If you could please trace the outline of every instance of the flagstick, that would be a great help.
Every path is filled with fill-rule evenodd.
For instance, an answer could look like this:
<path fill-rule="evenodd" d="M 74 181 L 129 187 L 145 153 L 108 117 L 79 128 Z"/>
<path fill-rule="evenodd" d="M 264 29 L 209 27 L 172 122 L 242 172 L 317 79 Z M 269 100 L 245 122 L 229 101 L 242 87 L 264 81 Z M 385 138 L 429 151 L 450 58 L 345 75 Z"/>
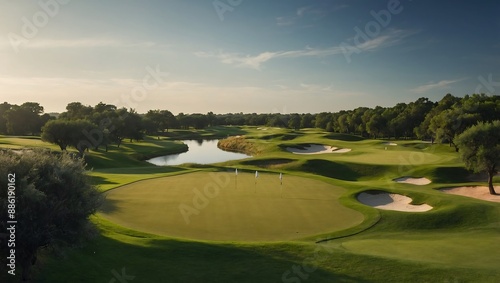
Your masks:
<path fill-rule="evenodd" d="M 282 199 L 283 191 L 283 175 L 284 174 L 280 173 L 280 196 Z"/>
<path fill-rule="evenodd" d="M 238 171 L 236 167 L 235 172 L 235 188 L 237 191 L 237 183 Z"/>

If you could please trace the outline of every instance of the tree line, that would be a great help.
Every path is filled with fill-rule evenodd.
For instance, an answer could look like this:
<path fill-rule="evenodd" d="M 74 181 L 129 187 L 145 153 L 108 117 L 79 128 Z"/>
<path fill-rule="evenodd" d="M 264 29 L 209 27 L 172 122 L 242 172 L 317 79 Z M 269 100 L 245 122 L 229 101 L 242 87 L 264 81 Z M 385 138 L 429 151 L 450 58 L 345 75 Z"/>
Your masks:
<path fill-rule="evenodd" d="M 103 146 L 106 150 L 110 144 L 115 144 L 119 147 L 124 139 L 140 140 L 146 135 L 164 135 L 171 129 L 202 129 L 213 126 L 258 126 L 283 127 L 298 130 L 305 128 L 320 128 L 326 131 L 351 134 L 374 138 L 412 139 L 416 138 L 448 143 L 458 149 L 454 142 L 454 138 L 471 126 L 481 122 L 489 122 L 500 119 L 500 96 L 489 96 L 482 94 L 476 94 L 458 97 L 448 94 L 435 103 L 424 97 L 409 103 L 399 103 L 392 107 L 359 107 L 355 109 L 336 112 L 325 112 L 316 114 L 304 113 L 283 114 L 275 113 L 271 114 L 243 113 L 213 114 L 213 112 L 175 115 L 168 110 L 151 110 L 144 114 L 139 114 L 134 109 L 119 108 L 115 105 L 100 103 L 94 106 L 84 105 L 79 102 L 68 103 L 65 111 L 56 118 L 43 113 L 43 107 L 34 102 L 27 102 L 21 105 L 12 105 L 6 102 L 0 105 L 0 134 L 21 135 L 41 135 L 43 140 L 56 144 L 63 150 L 69 146 L 77 149 L 82 153 L 90 148 L 98 149 Z"/>

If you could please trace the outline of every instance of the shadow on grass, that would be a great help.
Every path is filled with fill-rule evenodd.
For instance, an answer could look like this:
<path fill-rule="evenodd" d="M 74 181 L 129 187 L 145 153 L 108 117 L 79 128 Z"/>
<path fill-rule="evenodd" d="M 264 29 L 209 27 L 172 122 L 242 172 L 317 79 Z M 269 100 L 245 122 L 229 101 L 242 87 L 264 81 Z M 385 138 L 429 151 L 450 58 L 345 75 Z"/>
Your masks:
<path fill-rule="evenodd" d="M 468 177 L 471 173 L 469 171 L 462 167 L 437 167 L 434 171 L 434 175 L 433 182 L 438 183 L 456 183 L 469 182 Z"/>
<path fill-rule="evenodd" d="M 269 159 L 250 160 L 241 162 L 241 164 L 246 165 L 256 166 L 258 167 L 267 168 L 285 165 L 293 162 L 297 160 L 292 159 L 282 158 L 271 158 Z"/>
<path fill-rule="evenodd" d="M 277 134 L 267 135 L 260 138 L 260 139 L 264 140 L 279 139 L 285 141 L 293 140 L 304 135 L 304 133 L 296 132 L 290 132 L 292 133 L 284 134 Z"/>
<path fill-rule="evenodd" d="M 112 182 L 105 178 L 98 176 L 89 176 L 90 180 L 91 180 L 91 184 L 95 186 L 106 185 L 119 184 L 116 182 Z"/>
<path fill-rule="evenodd" d="M 342 163 L 319 159 L 311 159 L 313 160 L 308 160 L 302 165 L 297 168 L 293 168 L 296 170 L 302 170 L 307 172 L 341 180 L 350 181 L 357 181 L 365 178 L 373 178 L 382 175 L 390 170 L 391 166 L 375 165 L 351 163 Z"/>
<path fill-rule="evenodd" d="M 97 173 L 120 174 L 145 174 L 145 175 L 149 174 L 172 173 L 181 172 L 187 170 L 185 168 L 170 166 L 146 166 L 144 167 L 133 167 L 117 168 L 103 169 L 93 170 Z"/>
<path fill-rule="evenodd" d="M 104 236 L 100 236 L 83 248 L 70 251 L 65 259 L 50 258 L 36 277 L 36 282 L 107 282 L 113 279 L 113 270 L 120 275 L 124 269 L 127 275 L 134 278 L 134 282 L 302 282 L 296 270 L 300 270 L 302 278 L 307 278 L 309 282 L 368 282 L 363 279 L 337 273 L 314 265 L 315 253 L 304 251 L 310 254 L 310 259 L 306 258 L 307 266 L 303 266 L 304 259 L 291 250 L 296 246 L 283 245 L 282 250 L 265 248 L 245 247 L 230 245 L 175 241 L 176 240 L 134 239 L 146 245 L 133 245 Z M 319 260 L 328 260 L 330 254 L 321 254 Z M 128 236 L 117 235 L 122 239 Z M 308 267 L 310 272 L 306 271 L 303 267 Z"/>
<path fill-rule="evenodd" d="M 338 133 L 332 133 L 324 136 L 326 138 L 335 140 L 346 141 L 361 141 L 366 139 L 362 137 L 354 135 Z"/>
<path fill-rule="evenodd" d="M 99 206 L 98 212 L 100 213 L 109 214 L 114 212 L 117 211 L 118 207 L 117 205 L 118 201 L 106 198 L 107 194 L 107 192 L 106 192 L 102 195 L 104 195 L 105 199 L 100 207 Z"/>

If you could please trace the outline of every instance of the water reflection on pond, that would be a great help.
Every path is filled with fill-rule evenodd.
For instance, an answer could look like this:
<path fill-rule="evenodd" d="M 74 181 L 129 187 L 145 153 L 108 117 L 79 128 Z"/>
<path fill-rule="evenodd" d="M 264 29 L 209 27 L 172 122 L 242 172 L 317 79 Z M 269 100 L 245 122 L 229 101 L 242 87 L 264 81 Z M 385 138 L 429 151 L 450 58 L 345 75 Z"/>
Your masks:
<path fill-rule="evenodd" d="M 175 154 L 158 157 L 147 160 L 148 162 L 158 166 L 172 166 L 187 163 L 209 164 L 247 158 L 251 156 L 245 154 L 230 152 L 222 150 L 217 147 L 218 140 L 184 140 L 183 142 L 188 145 L 189 149 L 187 152 L 179 154 Z"/>

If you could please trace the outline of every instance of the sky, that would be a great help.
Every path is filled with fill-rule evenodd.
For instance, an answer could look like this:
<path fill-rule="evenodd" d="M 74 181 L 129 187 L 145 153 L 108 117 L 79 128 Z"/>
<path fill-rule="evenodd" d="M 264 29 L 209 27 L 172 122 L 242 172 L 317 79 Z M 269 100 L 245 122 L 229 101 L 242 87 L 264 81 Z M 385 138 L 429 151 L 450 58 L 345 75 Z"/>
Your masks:
<path fill-rule="evenodd" d="M 28 101 L 40 102 L 47 112 L 63 112 L 68 103 L 77 101 L 89 106 L 101 102 L 134 109 L 143 114 L 151 109 L 166 109 L 175 113 L 302 113 L 334 112 L 358 107 L 393 106 L 400 102 L 412 102 L 423 96 L 438 102 L 447 92 L 457 96 L 475 93 L 500 94 L 500 1 L 348 0 L 150 0 L 44 0 L 34 1 L 0 0 L 0 101 L 18 104 Z"/>

